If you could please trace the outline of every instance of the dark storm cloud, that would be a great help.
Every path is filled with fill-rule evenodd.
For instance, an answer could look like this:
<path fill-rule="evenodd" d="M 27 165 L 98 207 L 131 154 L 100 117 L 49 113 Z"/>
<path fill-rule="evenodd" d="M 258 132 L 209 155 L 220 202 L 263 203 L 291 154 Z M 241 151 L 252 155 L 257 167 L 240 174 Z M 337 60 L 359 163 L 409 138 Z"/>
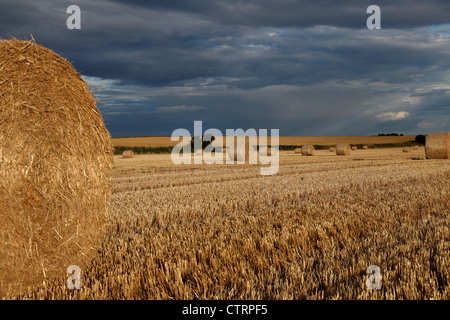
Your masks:
<path fill-rule="evenodd" d="M 417 1 L 413 0 L 380 0 L 376 1 L 368 0 L 318 0 L 314 1 L 308 0 L 235 0 L 219 1 L 199 0 L 189 1 L 181 0 L 163 1 L 118 0 L 115 2 L 131 4 L 137 6 L 173 11 L 185 12 L 203 16 L 222 24 L 243 25 L 261 27 L 305 27 L 317 25 L 329 25 L 343 27 L 361 28 L 367 19 L 364 15 L 366 8 L 370 5 L 375 4 L 383 8 L 383 23 L 388 27 L 414 27 L 435 24 L 442 24 L 450 22 L 450 2 L 443 0 Z"/>
<path fill-rule="evenodd" d="M 444 1 L 377 1 L 382 11 L 382 30 L 367 30 L 366 25 L 366 9 L 373 1 L 194 1 L 48 1 L 17 0 L 9 4 L 0 3 L 0 37 L 29 38 L 31 33 L 37 41 L 67 58 L 88 79 L 92 91 L 103 102 L 99 107 L 113 136 L 138 135 L 168 135 L 179 126 L 191 126 L 194 120 L 204 120 L 207 126 L 221 128 L 280 128 L 281 135 L 375 134 L 383 130 L 415 134 L 435 128 L 450 130 L 449 109 L 449 91 L 445 84 L 449 82 L 450 27 L 450 2 Z M 82 30 L 67 30 L 66 25 L 66 8 L 73 3 L 79 5 L 82 11 Z"/>

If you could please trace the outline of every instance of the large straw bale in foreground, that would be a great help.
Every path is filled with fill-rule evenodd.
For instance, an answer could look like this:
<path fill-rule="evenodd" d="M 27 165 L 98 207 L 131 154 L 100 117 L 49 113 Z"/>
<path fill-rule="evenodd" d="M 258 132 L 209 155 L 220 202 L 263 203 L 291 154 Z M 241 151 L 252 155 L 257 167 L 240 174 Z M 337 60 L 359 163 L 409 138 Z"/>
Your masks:
<path fill-rule="evenodd" d="M 350 144 L 346 143 L 340 143 L 336 145 L 336 154 L 339 155 L 350 155 L 351 151 L 351 147 Z"/>
<path fill-rule="evenodd" d="M 69 62 L 52 51 L 33 42 L 12 40 L 0 40 L 0 260 L 0 295 L 7 293 L 18 293 L 24 286 L 39 284 L 49 277 L 60 277 L 65 280 L 67 267 L 76 264 L 82 269 L 98 248 L 103 237 L 111 195 L 112 147 L 110 136 L 97 109 L 95 99 L 78 73 Z"/>
<path fill-rule="evenodd" d="M 425 144 L 426 157 L 429 159 L 450 159 L 450 132 L 443 132 L 441 133 L 431 133 L 426 136 L 426 146 Z"/>

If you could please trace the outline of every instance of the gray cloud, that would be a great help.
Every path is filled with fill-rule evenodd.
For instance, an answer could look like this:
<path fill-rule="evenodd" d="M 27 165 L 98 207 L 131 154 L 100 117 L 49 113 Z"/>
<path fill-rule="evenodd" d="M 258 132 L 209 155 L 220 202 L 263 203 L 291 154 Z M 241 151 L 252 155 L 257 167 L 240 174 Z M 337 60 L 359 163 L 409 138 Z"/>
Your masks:
<path fill-rule="evenodd" d="M 388 112 L 377 115 L 378 116 L 376 117 L 382 121 L 397 121 L 402 120 L 406 118 L 410 115 L 410 113 L 405 111 L 401 111 L 397 112 Z"/>
<path fill-rule="evenodd" d="M 367 17 L 365 10 L 372 1 L 196 1 L 77 1 L 82 11 L 82 30 L 66 30 L 66 9 L 73 1 L 38 1 L 17 0 L 10 4 L 0 4 L 0 37 L 29 38 L 31 32 L 37 41 L 67 58 L 83 74 L 91 89 L 101 102 L 99 107 L 113 136 L 170 134 L 175 128 L 191 126 L 194 120 L 204 120 L 204 125 L 220 128 L 279 128 L 282 135 L 317 135 L 374 134 L 384 131 L 411 134 L 431 132 L 435 128 L 449 130 L 449 105 L 450 3 L 444 1 L 376 1 L 382 11 L 382 30 L 368 30 L 365 25 Z M 402 112 L 409 115 L 400 121 L 379 121 L 401 116 Z"/>

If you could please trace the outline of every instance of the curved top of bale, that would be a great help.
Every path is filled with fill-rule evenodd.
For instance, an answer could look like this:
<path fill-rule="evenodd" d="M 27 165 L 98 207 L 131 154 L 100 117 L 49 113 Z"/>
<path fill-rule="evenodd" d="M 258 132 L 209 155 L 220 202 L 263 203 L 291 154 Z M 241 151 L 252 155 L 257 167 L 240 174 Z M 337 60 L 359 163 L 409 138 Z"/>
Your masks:
<path fill-rule="evenodd" d="M 72 151 L 66 147 L 71 144 L 78 144 L 79 139 L 85 139 L 83 145 L 83 156 L 96 156 L 99 152 L 110 152 L 112 148 L 109 133 L 104 126 L 102 118 L 96 106 L 96 100 L 79 74 L 69 62 L 51 50 L 30 41 L 12 39 L 10 40 L 0 40 L 0 92 L 1 112 L 0 116 L 1 132 L 4 136 L 0 143 L 10 144 L 14 141 L 33 139 L 40 142 L 35 144 L 39 149 L 43 143 L 52 151 L 58 152 L 62 149 L 70 153 Z M 50 133 L 46 129 L 54 127 L 61 128 Z"/>
<path fill-rule="evenodd" d="M 3 286 L 12 285 L 18 287 L 41 283 L 44 278 L 64 275 L 67 267 L 72 264 L 82 266 L 97 249 L 105 228 L 111 193 L 111 181 L 113 160 L 111 139 L 96 105 L 96 101 L 85 82 L 71 64 L 51 50 L 30 41 L 12 40 L 0 40 L 0 153 L 2 157 L 0 171 L 0 294 Z"/>

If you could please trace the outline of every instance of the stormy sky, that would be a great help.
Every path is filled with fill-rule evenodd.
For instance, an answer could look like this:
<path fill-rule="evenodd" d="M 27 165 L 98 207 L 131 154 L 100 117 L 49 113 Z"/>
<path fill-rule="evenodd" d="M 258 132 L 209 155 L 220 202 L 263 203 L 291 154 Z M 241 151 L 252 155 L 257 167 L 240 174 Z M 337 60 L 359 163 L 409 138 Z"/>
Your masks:
<path fill-rule="evenodd" d="M 53 50 L 70 61 L 88 82 L 91 90 L 101 102 L 98 107 L 112 136 L 169 136 L 176 128 L 185 128 L 193 132 L 193 120 L 203 120 L 203 129 L 217 128 L 225 133 L 225 129 L 279 129 L 282 136 L 373 135 L 392 132 L 415 135 L 450 130 L 450 1 L 446 0 L 370 0 L 323 0 L 319 1 L 285 0 L 192 0 L 130 1 L 84 0 L 80 1 L 16 0 L 0 2 L 0 38 L 30 39 L 31 33 L 37 42 Z M 366 25 L 368 5 L 378 5 L 381 9 L 381 30 L 369 30 Z M 69 30 L 65 24 L 70 15 L 66 12 L 68 5 L 78 5 L 81 10 L 81 29 Z"/>

